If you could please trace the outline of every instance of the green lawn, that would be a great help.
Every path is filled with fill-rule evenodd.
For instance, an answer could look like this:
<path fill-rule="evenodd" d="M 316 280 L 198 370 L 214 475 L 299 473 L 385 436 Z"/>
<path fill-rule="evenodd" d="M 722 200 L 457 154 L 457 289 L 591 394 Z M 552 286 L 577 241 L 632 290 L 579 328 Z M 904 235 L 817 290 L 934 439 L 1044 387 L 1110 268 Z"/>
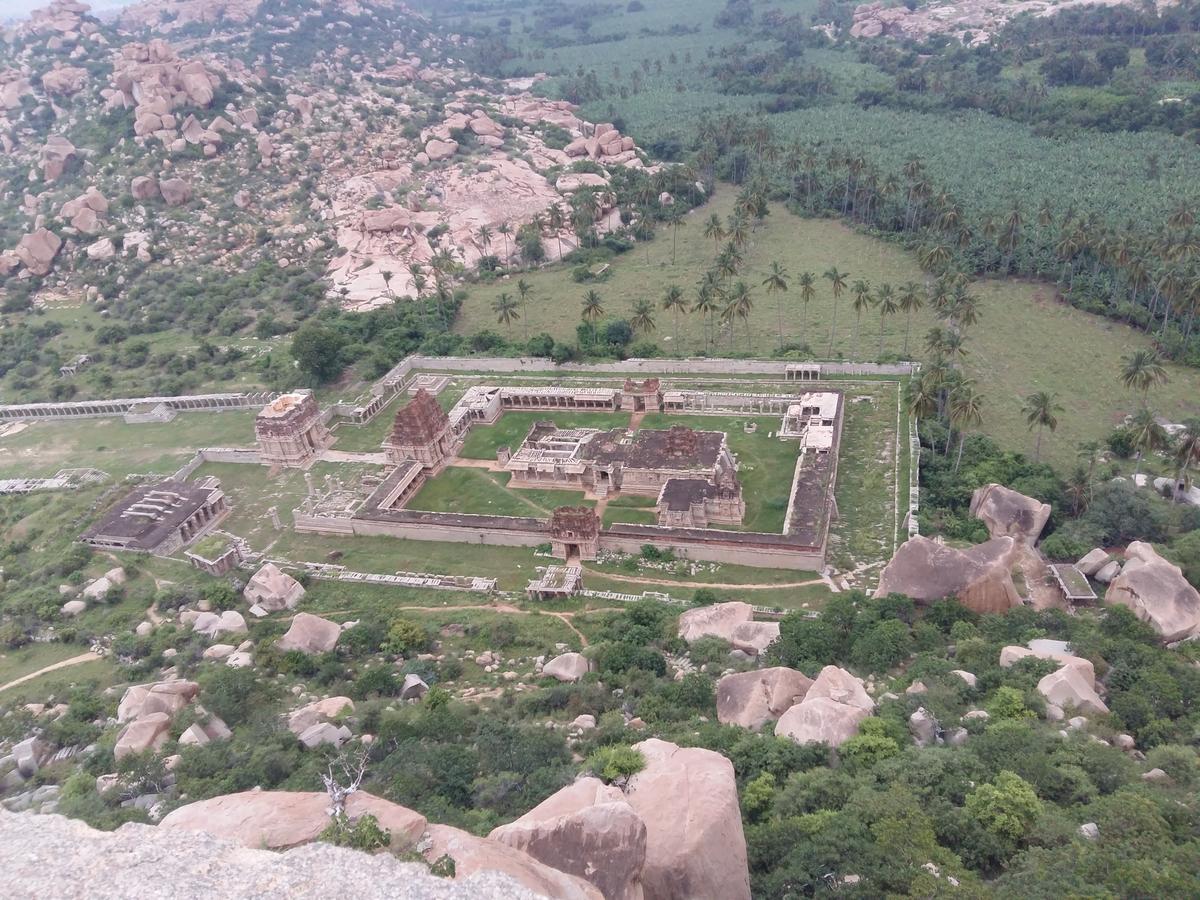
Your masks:
<path fill-rule="evenodd" d="M 119 478 L 131 473 L 170 474 L 202 447 L 250 447 L 254 445 L 254 420 L 257 410 L 181 413 L 170 423 L 127 424 L 119 417 L 81 419 L 56 422 L 34 422 L 16 435 L 0 438 L 0 477 L 51 476 L 61 468 L 97 467 Z"/>
<path fill-rule="evenodd" d="M 548 410 L 525 412 L 505 412 L 494 425 L 473 427 L 466 440 L 460 455 L 465 458 L 495 460 L 497 448 L 507 446 L 514 451 L 518 448 L 534 424 L 540 421 L 552 421 L 561 428 L 583 427 L 605 429 L 628 427 L 630 420 L 630 413 L 567 412 Z"/>
<path fill-rule="evenodd" d="M 584 501 L 583 492 L 568 491 L 512 489 L 507 486 L 510 478 L 509 474 L 470 468 L 450 467 L 425 483 L 407 505 L 407 509 L 455 513 L 547 517 L 556 506 L 580 505 L 595 506 L 594 501 Z"/>
<path fill-rule="evenodd" d="M 16 649 L 9 649 L 0 654 L 0 686 L 45 667 L 79 655 L 86 652 L 86 648 L 77 644 L 49 643 L 32 643 Z"/>
<path fill-rule="evenodd" d="M 615 497 L 608 502 L 603 518 L 603 523 L 605 527 L 615 523 L 642 524 L 654 525 L 658 521 L 655 511 L 656 499 L 634 495 L 624 495 Z"/>
<path fill-rule="evenodd" d="M 749 417 L 731 416 L 654 414 L 644 417 L 642 428 L 661 429 L 683 424 L 697 430 L 725 432 L 730 449 L 737 457 L 739 464 L 738 478 L 742 481 L 746 512 L 741 530 L 772 533 L 782 533 L 798 450 L 796 441 L 783 441 L 771 435 L 781 426 L 780 416 Z M 748 434 L 743 429 L 748 422 L 758 426 L 754 433 Z"/>

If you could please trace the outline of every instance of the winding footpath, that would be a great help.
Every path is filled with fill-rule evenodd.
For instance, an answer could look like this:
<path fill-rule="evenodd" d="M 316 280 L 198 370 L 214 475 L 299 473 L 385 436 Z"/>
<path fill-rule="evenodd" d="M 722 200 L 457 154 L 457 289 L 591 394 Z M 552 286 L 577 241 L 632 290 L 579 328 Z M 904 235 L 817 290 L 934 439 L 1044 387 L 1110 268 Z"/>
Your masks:
<path fill-rule="evenodd" d="M 91 651 L 79 655 L 44 667 L 0 686 L 0 692 L 4 691 L 30 681 L 48 673 L 84 663 L 102 659 L 102 655 Z"/>

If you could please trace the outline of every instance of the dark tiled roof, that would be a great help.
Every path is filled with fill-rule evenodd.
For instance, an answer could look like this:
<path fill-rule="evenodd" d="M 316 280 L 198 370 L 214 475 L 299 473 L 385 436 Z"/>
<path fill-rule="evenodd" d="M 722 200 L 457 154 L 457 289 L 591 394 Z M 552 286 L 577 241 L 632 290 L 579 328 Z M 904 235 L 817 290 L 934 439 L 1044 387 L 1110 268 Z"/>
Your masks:
<path fill-rule="evenodd" d="M 167 480 L 150 485 L 140 486 L 129 493 L 106 514 L 102 520 L 84 533 L 83 539 L 119 543 L 140 550 L 151 550 L 159 545 L 211 498 L 216 489 L 201 487 L 194 483 Z"/>
<path fill-rule="evenodd" d="M 661 468 L 682 469 L 711 469 L 717 461 L 726 436 L 721 432 L 695 431 L 684 426 L 675 426 L 666 430 L 640 430 L 626 443 L 622 443 L 627 434 L 621 429 L 597 434 L 589 442 L 582 456 L 602 464 L 621 462 L 627 468 L 657 469 Z"/>
<path fill-rule="evenodd" d="M 661 496 L 662 501 L 668 509 L 675 511 L 686 511 L 694 504 L 716 494 L 717 488 L 706 480 L 696 479 L 672 478 L 665 483 Z"/>

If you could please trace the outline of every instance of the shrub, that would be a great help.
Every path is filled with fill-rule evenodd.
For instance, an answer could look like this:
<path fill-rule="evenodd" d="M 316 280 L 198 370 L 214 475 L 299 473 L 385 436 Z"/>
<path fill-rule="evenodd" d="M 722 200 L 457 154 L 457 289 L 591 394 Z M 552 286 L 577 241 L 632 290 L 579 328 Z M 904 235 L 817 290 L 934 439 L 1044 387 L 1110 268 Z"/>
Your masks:
<path fill-rule="evenodd" d="M 381 828 L 376 817 L 367 813 L 352 822 L 343 812 L 333 817 L 330 823 L 318 836 L 318 841 L 367 852 L 371 852 L 388 846 L 390 842 L 389 834 Z"/>
<path fill-rule="evenodd" d="M 423 626 L 411 620 L 401 618 L 394 621 L 389 629 L 387 637 L 383 644 L 383 649 L 387 652 L 402 655 L 423 650 L 429 646 L 430 640 L 428 633 Z"/>
<path fill-rule="evenodd" d="M 623 746 L 607 746 L 596 750 L 587 760 L 586 771 L 608 783 L 627 778 L 641 771 L 645 766 L 645 760 L 641 752 L 631 747 Z"/>

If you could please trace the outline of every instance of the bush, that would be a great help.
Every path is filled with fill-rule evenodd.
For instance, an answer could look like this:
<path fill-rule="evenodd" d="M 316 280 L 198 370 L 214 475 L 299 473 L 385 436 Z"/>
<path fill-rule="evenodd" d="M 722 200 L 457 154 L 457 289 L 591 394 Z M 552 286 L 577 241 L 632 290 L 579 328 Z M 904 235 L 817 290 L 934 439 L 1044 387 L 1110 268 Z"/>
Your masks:
<path fill-rule="evenodd" d="M 383 648 L 386 652 L 401 655 L 423 651 L 430 645 L 430 636 L 422 625 L 411 620 L 401 618 L 394 621 L 389 629 L 387 637 L 383 644 Z"/>
<path fill-rule="evenodd" d="M 623 746 L 607 746 L 596 750 L 587 760 L 586 771 L 608 783 L 627 778 L 641 771 L 645 766 L 645 760 L 641 752 L 631 747 Z"/>
<path fill-rule="evenodd" d="M 351 822 L 344 812 L 334 816 L 330 823 L 318 836 L 319 841 L 366 852 L 370 852 L 387 847 L 390 843 L 389 834 L 381 828 L 376 818 L 370 814 L 366 814 Z"/>

